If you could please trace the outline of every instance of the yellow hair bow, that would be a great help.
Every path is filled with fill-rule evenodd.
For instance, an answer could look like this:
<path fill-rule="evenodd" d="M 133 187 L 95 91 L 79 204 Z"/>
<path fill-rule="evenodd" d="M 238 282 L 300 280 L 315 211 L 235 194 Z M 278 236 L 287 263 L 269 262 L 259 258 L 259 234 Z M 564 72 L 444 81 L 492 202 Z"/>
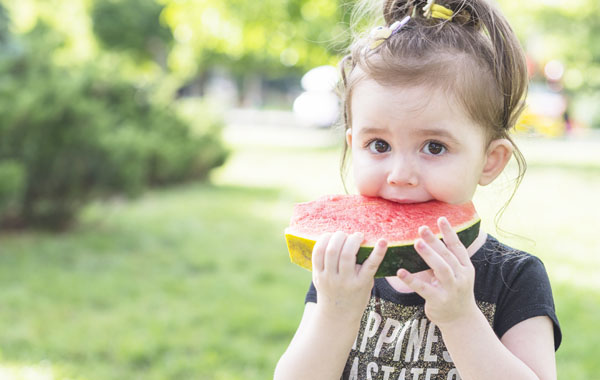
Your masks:
<path fill-rule="evenodd" d="M 436 18 L 440 19 L 451 20 L 454 14 L 453 11 L 441 5 L 435 3 L 435 0 L 428 0 L 427 4 L 423 8 L 424 12 L 424 16 L 428 18 Z"/>

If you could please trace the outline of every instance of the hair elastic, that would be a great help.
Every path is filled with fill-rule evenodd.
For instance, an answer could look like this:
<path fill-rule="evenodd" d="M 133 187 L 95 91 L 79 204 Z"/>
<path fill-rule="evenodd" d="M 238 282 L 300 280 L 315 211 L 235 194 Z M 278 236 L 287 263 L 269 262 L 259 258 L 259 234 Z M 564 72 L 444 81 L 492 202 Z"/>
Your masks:
<path fill-rule="evenodd" d="M 423 8 L 424 13 L 423 13 L 426 18 L 436 18 L 440 19 L 451 20 L 454 14 L 453 11 L 439 4 L 436 4 L 435 0 L 428 0 L 426 5 Z"/>
<path fill-rule="evenodd" d="M 389 26 L 379 26 L 375 28 L 371 31 L 370 36 L 372 40 L 370 47 L 371 50 L 377 48 L 391 36 L 395 34 L 410 20 L 411 16 L 407 16 L 400 21 L 396 21 Z"/>

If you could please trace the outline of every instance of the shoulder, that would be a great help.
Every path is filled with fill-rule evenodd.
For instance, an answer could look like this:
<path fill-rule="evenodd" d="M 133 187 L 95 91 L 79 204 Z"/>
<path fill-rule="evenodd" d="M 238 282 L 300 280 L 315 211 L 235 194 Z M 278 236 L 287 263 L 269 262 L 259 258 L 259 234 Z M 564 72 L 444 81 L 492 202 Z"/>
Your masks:
<path fill-rule="evenodd" d="M 472 257 L 472 261 L 476 264 L 507 265 L 505 264 L 515 265 L 519 265 L 525 262 L 533 260 L 534 261 L 540 261 L 537 257 L 524 251 L 513 248 L 501 242 L 491 235 L 488 235 L 486 242 Z"/>
<path fill-rule="evenodd" d="M 492 236 L 488 236 L 486 243 L 472 257 L 472 262 L 476 271 L 476 286 L 487 288 L 503 287 L 510 291 L 516 283 L 522 280 L 527 283 L 530 283 L 544 279 L 547 279 L 547 273 L 543 263 L 539 258 L 529 253 L 513 248 L 502 243 Z"/>
<path fill-rule="evenodd" d="M 541 316 L 547 316 L 553 322 L 555 346 L 557 349 L 561 339 L 560 326 L 556 315 L 554 301 L 550 281 L 543 262 L 537 257 L 526 252 L 515 249 L 501 243 L 491 235 L 484 246 L 471 258 L 476 271 L 475 286 L 475 295 L 478 300 L 493 305 L 494 312 L 493 323 L 496 332 L 500 338 L 512 327 L 530 318 Z"/>
<path fill-rule="evenodd" d="M 507 246 L 490 235 L 483 247 L 471 257 L 476 272 L 475 279 L 475 297 L 496 304 L 501 304 L 508 298 L 518 297 L 532 303 L 542 302 L 547 303 L 552 300 L 550 282 L 544 265 L 539 258 L 532 254 Z"/>

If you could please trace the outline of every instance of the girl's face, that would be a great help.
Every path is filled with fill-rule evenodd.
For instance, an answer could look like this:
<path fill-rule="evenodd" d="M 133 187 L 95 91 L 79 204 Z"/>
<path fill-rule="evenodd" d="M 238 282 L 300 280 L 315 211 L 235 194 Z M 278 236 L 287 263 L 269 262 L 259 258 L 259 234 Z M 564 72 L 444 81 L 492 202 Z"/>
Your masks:
<path fill-rule="evenodd" d="M 347 132 L 347 141 L 352 153 L 353 175 L 358 190 L 362 195 L 375 196 L 402 203 L 411 203 L 438 200 L 455 204 L 470 201 L 478 184 L 485 185 L 494 179 L 484 175 L 489 157 L 484 129 L 470 120 L 461 107 L 441 91 L 423 87 L 385 87 L 370 79 L 363 79 L 356 85 L 351 99 L 352 127 Z"/>

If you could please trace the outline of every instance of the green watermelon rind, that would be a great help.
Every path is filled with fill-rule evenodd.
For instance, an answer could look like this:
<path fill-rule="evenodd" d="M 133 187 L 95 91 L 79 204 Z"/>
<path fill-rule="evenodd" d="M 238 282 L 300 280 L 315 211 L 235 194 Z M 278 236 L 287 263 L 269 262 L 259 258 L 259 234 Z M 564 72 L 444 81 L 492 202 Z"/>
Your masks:
<path fill-rule="evenodd" d="M 429 269 L 429 267 L 417 252 L 414 247 L 414 241 L 398 243 L 393 242 L 389 243 L 386 254 L 375 275 L 376 278 L 396 275 L 398 269 L 403 268 L 412 273 Z M 297 235 L 291 231 L 286 231 L 285 237 L 291 261 L 295 264 L 311 271 L 312 267 L 311 258 L 315 240 Z M 477 218 L 468 223 L 456 230 L 458 237 L 465 247 L 470 246 L 479 234 L 481 220 Z M 361 246 L 357 254 L 357 264 L 363 264 L 373 250 L 373 246 Z"/>
<path fill-rule="evenodd" d="M 413 273 L 429 269 L 429 266 L 416 251 L 414 247 L 414 243 L 411 244 L 396 246 L 389 246 L 387 250 L 384 258 L 375 275 L 376 278 L 380 277 L 395 276 L 401 267 Z M 458 237 L 465 247 L 470 246 L 475 240 L 479 234 L 480 220 L 477 220 L 475 223 L 457 232 Z M 361 246 L 357 254 L 357 263 L 362 264 L 368 257 L 373 249 L 373 247 L 369 247 Z"/>

